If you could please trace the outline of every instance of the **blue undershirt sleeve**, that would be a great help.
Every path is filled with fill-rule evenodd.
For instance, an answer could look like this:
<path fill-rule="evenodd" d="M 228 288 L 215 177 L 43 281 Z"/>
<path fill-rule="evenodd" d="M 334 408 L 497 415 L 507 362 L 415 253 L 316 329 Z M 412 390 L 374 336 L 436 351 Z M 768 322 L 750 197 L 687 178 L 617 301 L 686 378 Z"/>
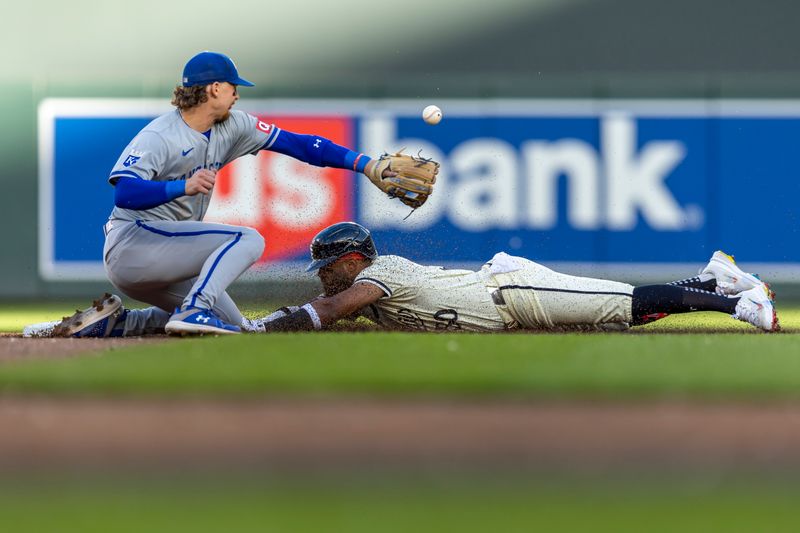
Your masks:
<path fill-rule="evenodd" d="M 167 181 L 151 181 L 128 177 L 120 177 L 116 180 L 115 191 L 115 205 L 121 208 L 137 210 L 149 209 L 168 202 L 185 194 L 185 180 Z"/>
<path fill-rule="evenodd" d="M 281 130 L 277 137 L 268 149 L 300 160 L 315 166 L 341 168 L 362 173 L 370 158 L 362 154 L 336 144 L 326 138 L 312 135 L 298 134 L 285 130 Z"/>

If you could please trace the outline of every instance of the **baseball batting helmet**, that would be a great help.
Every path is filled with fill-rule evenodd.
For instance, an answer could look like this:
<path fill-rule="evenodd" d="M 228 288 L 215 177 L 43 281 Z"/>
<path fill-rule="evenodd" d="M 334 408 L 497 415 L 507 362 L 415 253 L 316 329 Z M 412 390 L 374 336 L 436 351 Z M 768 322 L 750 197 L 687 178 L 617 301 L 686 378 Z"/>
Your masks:
<path fill-rule="evenodd" d="M 315 271 L 332 263 L 338 259 L 350 253 L 357 252 L 369 259 L 375 259 L 378 255 L 371 234 L 365 227 L 353 222 L 342 222 L 327 227 L 317 234 L 312 241 L 310 247 L 312 261 L 305 271 Z"/>

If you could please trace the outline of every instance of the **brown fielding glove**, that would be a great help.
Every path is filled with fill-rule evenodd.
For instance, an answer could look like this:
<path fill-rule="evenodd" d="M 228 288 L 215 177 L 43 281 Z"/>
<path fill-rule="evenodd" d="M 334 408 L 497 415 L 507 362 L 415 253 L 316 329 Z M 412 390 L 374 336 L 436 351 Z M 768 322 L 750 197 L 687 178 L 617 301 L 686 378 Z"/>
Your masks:
<path fill-rule="evenodd" d="M 380 159 L 370 161 L 365 168 L 364 172 L 371 182 L 391 198 L 397 198 L 406 205 L 415 209 L 423 205 L 432 191 L 432 186 L 435 182 L 440 164 L 432 160 L 403 154 L 399 152 L 395 154 L 383 154 Z M 386 170 L 390 171 L 388 176 L 383 175 Z"/>

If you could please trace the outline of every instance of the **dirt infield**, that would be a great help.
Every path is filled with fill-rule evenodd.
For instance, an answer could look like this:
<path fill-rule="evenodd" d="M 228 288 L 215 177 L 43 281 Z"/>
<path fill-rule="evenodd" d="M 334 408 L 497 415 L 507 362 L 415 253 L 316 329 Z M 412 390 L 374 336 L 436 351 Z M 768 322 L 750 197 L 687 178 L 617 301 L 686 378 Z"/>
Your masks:
<path fill-rule="evenodd" d="M 571 472 L 615 472 L 628 469 L 689 472 L 704 471 L 780 471 L 800 466 L 800 403 L 759 405 L 670 402 L 640 404 L 442 400 L 391 400 L 318 398 L 304 399 L 257 398 L 248 400 L 99 398 L 0 396 L 0 471 L 65 470 L 92 468 L 103 470 L 183 468 L 301 470 L 397 468 L 494 469 Z M 178 342 L 164 337 L 124 339 L 27 339 L 5 335 L 0 338 L 0 361 L 69 357 L 143 343 Z"/>
<path fill-rule="evenodd" d="M 648 405 L 489 403 L 443 401 L 263 400 L 246 402 L 19 398 L 0 397 L 0 470 L 99 468 L 232 468 L 303 469 L 395 467 L 465 469 L 499 468 L 568 471 L 615 471 L 632 467 L 663 470 L 775 470 L 800 465 L 800 406 L 693 405 L 674 403 Z"/>

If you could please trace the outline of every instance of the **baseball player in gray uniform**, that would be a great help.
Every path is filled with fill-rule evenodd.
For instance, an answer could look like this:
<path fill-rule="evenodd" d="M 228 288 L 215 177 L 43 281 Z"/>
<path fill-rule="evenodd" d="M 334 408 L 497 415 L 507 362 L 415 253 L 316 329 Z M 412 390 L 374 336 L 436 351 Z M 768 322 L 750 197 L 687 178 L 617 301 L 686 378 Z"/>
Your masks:
<path fill-rule="evenodd" d="M 263 255 L 264 238 L 252 228 L 202 222 L 210 203 L 218 170 L 235 159 L 262 150 L 276 151 L 315 165 L 348 169 L 363 173 L 379 187 L 403 177 L 390 169 L 390 162 L 367 157 L 318 136 L 293 134 L 241 111 L 231 110 L 239 97 L 237 87 L 254 85 L 240 76 L 232 60 L 221 53 L 201 52 L 186 62 L 181 83 L 175 90 L 172 102 L 176 110 L 155 119 L 133 138 L 112 168 L 108 180 L 115 188 L 115 205 L 105 226 L 104 264 L 109 280 L 127 296 L 152 305 L 144 309 L 123 309 L 119 296 L 107 294 L 87 309 L 57 323 L 54 333 L 59 336 L 96 337 L 138 335 L 157 332 L 184 334 L 206 333 L 227 334 L 254 329 L 250 320 L 244 318 L 225 289 Z M 392 187 L 392 195 L 408 201 L 397 188 Z"/>

